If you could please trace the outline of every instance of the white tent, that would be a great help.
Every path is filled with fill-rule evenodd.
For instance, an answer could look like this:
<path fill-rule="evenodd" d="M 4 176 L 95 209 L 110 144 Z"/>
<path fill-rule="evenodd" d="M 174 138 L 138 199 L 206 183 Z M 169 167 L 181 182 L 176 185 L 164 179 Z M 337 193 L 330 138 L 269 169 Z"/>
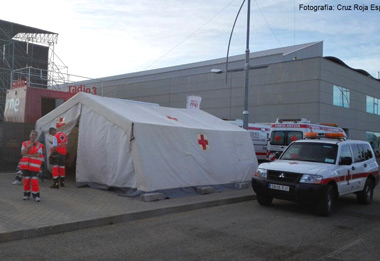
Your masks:
<path fill-rule="evenodd" d="M 76 181 L 80 183 L 90 183 L 103 185 L 111 187 L 133 189 L 144 192 L 199 186 L 228 184 L 249 181 L 257 167 L 257 161 L 249 133 L 242 129 L 200 110 L 171 108 L 135 103 L 120 99 L 102 97 L 83 93 L 79 93 L 66 102 L 38 120 L 35 129 L 49 140 L 48 129 L 55 126 L 58 120 L 63 119 L 65 125 L 57 130 L 68 134 L 70 161 L 76 161 Z M 47 152 L 50 148 L 50 143 L 46 142 Z"/>

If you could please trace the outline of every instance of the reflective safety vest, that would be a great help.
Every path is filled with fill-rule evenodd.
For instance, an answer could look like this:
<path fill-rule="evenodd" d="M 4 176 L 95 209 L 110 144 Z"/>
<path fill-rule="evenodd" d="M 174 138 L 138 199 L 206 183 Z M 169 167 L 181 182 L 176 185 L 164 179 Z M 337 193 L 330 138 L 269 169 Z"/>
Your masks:
<path fill-rule="evenodd" d="M 43 156 L 41 152 L 41 155 L 37 157 L 29 156 L 23 156 L 21 160 L 20 161 L 20 167 L 18 167 L 22 170 L 27 170 L 35 172 L 39 172 L 41 168 L 42 160 L 43 162 Z M 40 143 L 36 142 L 34 146 L 26 152 L 28 153 L 26 154 L 36 154 L 41 148 L 43 151 L 43 145 Z M 24 142 L 23 143 L 23 147 L 27 148 L 29 146 L 30 142 L 31 141 L 26 141 Z"/>
<path fill-rule="evenodd" d="M 67 138 L 66 134 L 62 133 L 63 132 L 58 132 L 55 136 L 55 137 L 57 140 L 57 144 L 56 151 L 61 154 L 65 155 L 67 151 L 66 147 L 67 145 Z"/>

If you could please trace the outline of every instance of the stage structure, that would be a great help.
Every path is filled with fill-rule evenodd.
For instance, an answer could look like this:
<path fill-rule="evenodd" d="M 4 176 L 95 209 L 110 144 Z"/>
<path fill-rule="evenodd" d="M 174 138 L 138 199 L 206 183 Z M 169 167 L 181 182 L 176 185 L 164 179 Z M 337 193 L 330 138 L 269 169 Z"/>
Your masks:
<path fill-rule="evenodd" d="M 34 128 L 35 120 L 53 109 L 73 95 L 67 92 L 55 91 L 53 86 L 69 82 L 68 68 L 54 52 L 54 48 L 59 34 L 2 20 L 0 20 L 0 171 L 14 171 L 20 158 L 20 145 L 25 138 L 29 136 L 30 130 Z"/>
<path fill-rule="evenodd" d="M 54 52 L 54 47 L 58 39 L 57 33 L 47 31 L 2 20 L 0 20 L 0 121 L 4 121 L 4 113 L 6 101 L 6 94 L 8 89 L 22 87 L 34 87 L 47 89 L 50 86 L 67 83 L 68 68 L 59 58 Z"/>

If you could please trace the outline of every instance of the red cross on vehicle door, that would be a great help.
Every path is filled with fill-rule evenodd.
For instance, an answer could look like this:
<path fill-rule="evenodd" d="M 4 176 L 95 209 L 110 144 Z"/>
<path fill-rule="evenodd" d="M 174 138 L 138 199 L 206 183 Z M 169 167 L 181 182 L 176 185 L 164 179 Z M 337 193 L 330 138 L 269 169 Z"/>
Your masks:
<path fill-rule="evenodd" d="M 368 164 L 365 160 L 361 160 L 356 162 L 360 153 L 359 148 L 356 144 L 346 145 L 341 147 L 341 155 L 343 154 L 343 150 L 350 152 L 342 156 L 350 156 L 354 162 L 350 165 L 340 165 L 339 176 L 340 174 L 340 180 L 338 186 L 340 194 L 349 193 L 360 188 L 364 185 L 366 177 L 362 175 L 368 170 Z M 351 146 L 351 150 L 347 149 Z M 352 155 L 351 153 L 352 150 Z"/>

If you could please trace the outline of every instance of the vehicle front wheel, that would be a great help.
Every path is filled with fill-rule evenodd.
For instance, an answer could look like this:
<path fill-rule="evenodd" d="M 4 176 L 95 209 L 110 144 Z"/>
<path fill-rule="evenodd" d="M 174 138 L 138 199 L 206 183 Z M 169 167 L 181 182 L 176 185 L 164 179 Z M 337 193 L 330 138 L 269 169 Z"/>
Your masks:
<path fill-rule="evenodd" d="M 357 193 L 357 198 L 360 204 L 367 205 L 371 204 L 373 197 L 374 185 L 371 179 L 367 179 L 364 187 L 363 190 Z"/>
<path fill-rule="evenodd" d="M 332 185 L 328 185 L 325 192 L 320 201 L 318 204 L 316 209 L 318 214 L 322 216 L 330 216 L 332 213 L 335 203 L 335 193 L 334 189 Z"/>
<path fill-rule="evenodd" d="M 263 206 L 267 206 L 271 205 L 272 201 L 273 201 L 273 197 L 272 196 L 268 196 L 261 194 L 257 194 L 257 200 L 259 204 Z"/>

